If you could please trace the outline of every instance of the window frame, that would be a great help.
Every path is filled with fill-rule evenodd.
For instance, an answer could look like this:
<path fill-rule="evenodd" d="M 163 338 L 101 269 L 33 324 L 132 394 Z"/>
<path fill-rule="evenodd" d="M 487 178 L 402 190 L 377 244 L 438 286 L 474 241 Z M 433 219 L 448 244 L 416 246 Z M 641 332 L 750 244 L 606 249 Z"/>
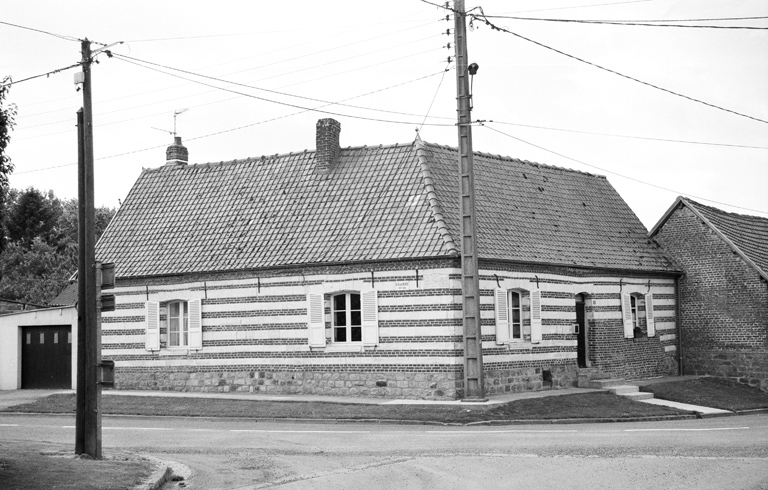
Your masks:
<path fill-rule="evenodd" d="M 523 300 L 524 296 L 522 291 L 517 289 L 509 289 L 507 292 L 507 313 L 509 333 L 509 342 L 522 342 L 525 340 L 524 329 Z M 517 307 L 513 306 L 513 297 L 517 297 Z M 514 322 L 514 313 L 518 312 L 518 321 Z M 518 336 L 515 336 L 515 324 L 518 328 Z"/>
<path fill-rule="evenodd" d="M 189 337 L 190 331 L 189 327 L 190 321 L 189 316 L 189 302 L 185 300 L 174 300 L 166 303 L 166 330 L 167 332 L 166 347 L 170 349 L 185 349 L 189 347 Z M 171 317 L 172 305 L 179 305 L 179 315 Z M 177 332 L 172 331 L 172 319 L 178 320 Z M 176 345 L 172 341 L 174 335 L 179 336 Z"/>
<path fill-rule="evenodd" d="M 363 310 L 362 293 L 358 291 L 341 291 L 330 295 L 331 329 L 331 343 L 341 345 L 363 345 Z M 344 309 L 337 309 L 337 298 L 344 297 Z M 337 325 L 338 314 L 344 312 L 344 325 Z M 344 331 L 344 340 L 338 340 L 337 332 L 342 330 Z M 353 296 L 356 296 L 357 308 L 353 308 Z M 356 335 L 358 340 L 353 340 Z"/>

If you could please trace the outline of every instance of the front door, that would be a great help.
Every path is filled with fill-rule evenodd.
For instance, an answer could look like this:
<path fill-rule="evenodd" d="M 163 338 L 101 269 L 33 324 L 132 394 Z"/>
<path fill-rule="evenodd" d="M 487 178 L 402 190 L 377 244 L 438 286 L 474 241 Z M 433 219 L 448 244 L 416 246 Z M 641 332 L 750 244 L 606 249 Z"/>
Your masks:
<path fill-rule="evenodd" d="M 583 368 L 587 367 L 586 357 L 587 350 L 586 345 L 587 339 L 586 332 L 585 309 L 585 299 L 583 294 L 578 294 L 576 297 L 576 318 L 578 334 L 577 335 L 578 342 L 577 349 L 577 357 L 578 367 Z"/>
<path fill-rule="evenodd" d="M 22 345 L 21 354 L 22 378 L 21 389 L 54 389 L 59 388 L 68 389 L 72 387 L 72 378 L 71 361 L 72 357 L 71 326 L 28 326 L 22 328 Z"/>

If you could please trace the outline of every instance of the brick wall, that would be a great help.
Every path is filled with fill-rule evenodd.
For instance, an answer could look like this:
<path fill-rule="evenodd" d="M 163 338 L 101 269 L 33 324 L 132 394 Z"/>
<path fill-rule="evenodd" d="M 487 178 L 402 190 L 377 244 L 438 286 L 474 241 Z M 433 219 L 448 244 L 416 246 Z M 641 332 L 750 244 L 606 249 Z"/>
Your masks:
<path fill-rule="evenodd" d="M 676 209 L 654 237 L 685 271 L 685 276 L 680 280 L 681 316 L 683 362 L 685 374 L 706 374 L 730 378 L 768 390 L 768 287 L 753 269 L 724 242 L 710 227 L 705 224 L 685 205 Z"/>

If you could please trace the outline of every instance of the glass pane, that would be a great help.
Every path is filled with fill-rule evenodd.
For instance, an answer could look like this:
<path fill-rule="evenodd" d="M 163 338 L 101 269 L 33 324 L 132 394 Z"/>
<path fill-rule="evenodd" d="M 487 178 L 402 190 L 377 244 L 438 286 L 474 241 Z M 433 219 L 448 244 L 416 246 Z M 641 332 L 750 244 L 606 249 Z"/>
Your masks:
<path fill-rule="evenodd" d="M 44 333 L 40 333 L 40 344 L 44 344 L 45 342 L 44 337 Z"/>
<path fill-rule="evenodd" d="M 362 325 L 361 324 L 361 312 L 359 311 L 352 311 L 350 315 L 351 317 L 351 325 L 356 326 Z"/>
<path fill-rule="evenodd" d="M 177 318 L 171 318 L 170 317 L 168 326 L 169 328 L 169 333 L 178 333 L 179 331 L 179 319 Z"/>
<path fill-rule="evenodd" d="M 171 332 L 169 335 L 169 345 L 172 346 L 178 346 L 179 344 L 179 336 L 178 332 Z"/>
<path fill-rule="evenodd" d="M 351 327 L 351 341 L 356 342 L 360 342 L 362 339 L 362 328 L 360 327 Z"/>
<path fill-rule="evenodd" d="M 345 342 L 346 340 L 346 328 L 334 328 L 334 341 L 337 342 Z"/>
<path fill-rule="evenodd" d="M 68 338 L 67 342 L 71 344 L 72 342 L 72 336 L 71 332 L 68 332 L 67 337 Z"/>
<path fill-rule="evenodd" d="M 345 310 L 346 308 L 346 295 L 342 294 L 334 296 L 334 310 Z"/>
<path fill-rule="evenodd" d="M 350 306 L 352 310 L 360 310 L 361 308 L 361 298 L 360 294 L 350 294 Z"/>
<path fill-rule="evenodd" d="M 512 328 L 512 338 L 516 339 L 520 339 L 521 337 L 521 327 L 520 323 L 513 323 Z"/>
<path fill-rule="evenodd" d="M 513 307 L 516 308 L 520 306 L 520 294 L 517 292 L 511 292 L 510 304 L 512 308 Z"/>
<path fill-rule="evenodd" d="M 521 318 L 521 311 L 518 307 L 517 309 L 513 309 L 511 312 L 511 322 L 514 323 L 518 323 L 519 325 Z"/>
<path fill-rule="evenodd" d="M 26 340 L 26 344 L 31 344 L 31 333 L 27 333 Z"/>
<path fill-rule="evenodd" d="M 334 325 L 339 326 L 346 326 L 346 312 L 344 311 L 338 311 L 334 313 Z"/>
<path fill-rule="evenodd" d="M 56 344 L 58 343 L 58 332 L 54 332 L 54 337 L 53 341 L 55 345 Z"/>

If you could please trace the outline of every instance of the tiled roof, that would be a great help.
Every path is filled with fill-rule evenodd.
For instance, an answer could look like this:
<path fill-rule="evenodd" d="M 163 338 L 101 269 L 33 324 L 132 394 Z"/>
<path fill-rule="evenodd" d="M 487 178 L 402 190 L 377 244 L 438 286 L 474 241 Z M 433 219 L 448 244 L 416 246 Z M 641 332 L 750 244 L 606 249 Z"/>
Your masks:
<path fill-rule="evenodd" d="M 199 165 L 170 165 L 143 171 L 97 246 L 97 260 L 114 263 L 119 277 L 249 269 L 298 264 L 314 264 L 426 257 L 455 256 L 459 240 L 457 149 L 418 142 L 412 144 L 341 149 L 340 160 L 327 177 L 314 174 L 315 152 L 309 152 Z M 646 230 L 604 177 L 479 153 L 475 158 L 480 257 L 523 261 L 650 271 L 673 271 L 672 266 L 647 238 Z"/>
<path fill-rule="evenodd" d="M 566 169 L 481 153 L 475 153 L 474 167 L 478 230 L 478 249 L 480 257 L 557 264 L 636 270 L 673 271 L 674 267 L 648 237 L 646 229 L 605 177 Z M 458 237 L 458 178 L 457 149 L 429 144 L 431 169 L 438 175 L 436 188 L 443 203 L 451 233 Z"/>
<path fill-rule="evenodd" d="M 682 198 L 686 203 L 700 213 L 744 255 L 748 258 L 760 269 L 761 274 L 765 277 L 768 272 L 768 219 L 759 217 L 726 212 L 716 208 L 704 205 L 687 198 Z"/>
<path fill-rule="evenodd" d="M 76 281 L 69 284 L 59 295 L 49 302 L 49 306 L 68 306 L 75 305 L 78 300 L 78 284 Z"/>

